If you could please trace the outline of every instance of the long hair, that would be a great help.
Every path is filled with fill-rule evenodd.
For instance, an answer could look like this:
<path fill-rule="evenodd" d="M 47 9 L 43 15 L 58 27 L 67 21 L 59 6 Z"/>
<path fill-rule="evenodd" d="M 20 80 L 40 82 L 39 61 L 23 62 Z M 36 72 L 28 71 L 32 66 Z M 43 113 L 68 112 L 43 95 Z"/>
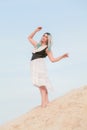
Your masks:
<path fill-rule="evenodd" d="M 50 51 L 53 43 L 52 42 L 52 35 L 50 33 L 46 32 L 47 33 L 43 33 L 48 35 L 48 41 L 47 46 L 48 44 L 48 50 Z"/>

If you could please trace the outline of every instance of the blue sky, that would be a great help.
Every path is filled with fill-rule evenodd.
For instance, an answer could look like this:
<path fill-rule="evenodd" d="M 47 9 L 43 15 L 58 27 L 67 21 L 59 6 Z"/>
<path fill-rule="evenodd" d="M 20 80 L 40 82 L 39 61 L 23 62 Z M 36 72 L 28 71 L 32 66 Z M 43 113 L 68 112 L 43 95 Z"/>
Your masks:
<path fill-rule="evenodd" d="M 31 52 L 33 48 L 27 39 L 28 34 L 29 34 L 38 26 L 42 26 L 43 30 L 34 36 L 35 40 L 39 41 L 43 33 L 47 31 L 51 33 L 53 37 L 53 45 L 52 49 L 55 57 L 67 52 L 69 53 L 69 58 L 56 63 L 51 63 L 47 57 L 46 60 L 48 71 L 49 77 L 54 87 L 54 92 L 49 92 L 49 96 L 50 100 L 52 100 L 64 94 L 73 89 L 83 86 L 87 84 L 87 57 L 86 59 L 87 53 L 87 0 L 72 0 L 74 1 L 66 0 L 52 0 L 54 1 L 46 0 L 43 1 L 39 0 L 31 0 L 33 1 L 25 0 L 17 0 L 13 1 L 9 0 L 0 0 L 0 125 L 23 114 L 30 110 L 34 107 L 40 104 L 40 95 L 39 90 L 32 85 L 30 77 L 30 71 L 29 64 L 31 56 Z"/>

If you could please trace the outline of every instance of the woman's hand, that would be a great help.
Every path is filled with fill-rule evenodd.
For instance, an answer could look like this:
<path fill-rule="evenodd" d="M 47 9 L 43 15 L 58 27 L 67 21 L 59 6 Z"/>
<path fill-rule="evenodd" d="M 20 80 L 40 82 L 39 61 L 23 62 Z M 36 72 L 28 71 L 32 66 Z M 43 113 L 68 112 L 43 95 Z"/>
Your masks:
<path fill-rule="evenodd" d="M 68 53 L 66 53 L 62 55 L 62 58 L 66 58 L 69 57 Z"/>
<path fill-rule="evenodd" d="M 39 31 L 43 28 L 41 27 L 37 27 L 36 30 L 37 33 Z"/>

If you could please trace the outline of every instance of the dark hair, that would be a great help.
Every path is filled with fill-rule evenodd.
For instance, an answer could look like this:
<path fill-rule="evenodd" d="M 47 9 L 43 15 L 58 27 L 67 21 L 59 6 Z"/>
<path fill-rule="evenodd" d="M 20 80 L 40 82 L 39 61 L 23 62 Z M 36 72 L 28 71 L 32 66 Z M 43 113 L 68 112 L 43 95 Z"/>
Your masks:
<path fill-rule="evenodd" d="M 43 34 L 51 35 L 49 32 L 47 32 Z"/>

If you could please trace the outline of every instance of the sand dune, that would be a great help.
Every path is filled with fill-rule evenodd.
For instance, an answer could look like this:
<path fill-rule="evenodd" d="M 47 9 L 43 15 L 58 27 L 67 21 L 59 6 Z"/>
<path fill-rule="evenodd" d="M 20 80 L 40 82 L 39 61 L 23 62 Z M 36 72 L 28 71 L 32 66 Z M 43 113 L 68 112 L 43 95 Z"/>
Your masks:
<path fill-rule="evenodd" d="M 20 117 L 8 123 L 7 123 L 0 127 L 0 130 L 87 130 L 87 86 L 85 86 L 78 89 L 74 90 L 73 90 L 65 95 L 61 97 L 56 99 L 49 104 L 46 108 L 42 108 L 39 106 L 38 106 Z"/>

